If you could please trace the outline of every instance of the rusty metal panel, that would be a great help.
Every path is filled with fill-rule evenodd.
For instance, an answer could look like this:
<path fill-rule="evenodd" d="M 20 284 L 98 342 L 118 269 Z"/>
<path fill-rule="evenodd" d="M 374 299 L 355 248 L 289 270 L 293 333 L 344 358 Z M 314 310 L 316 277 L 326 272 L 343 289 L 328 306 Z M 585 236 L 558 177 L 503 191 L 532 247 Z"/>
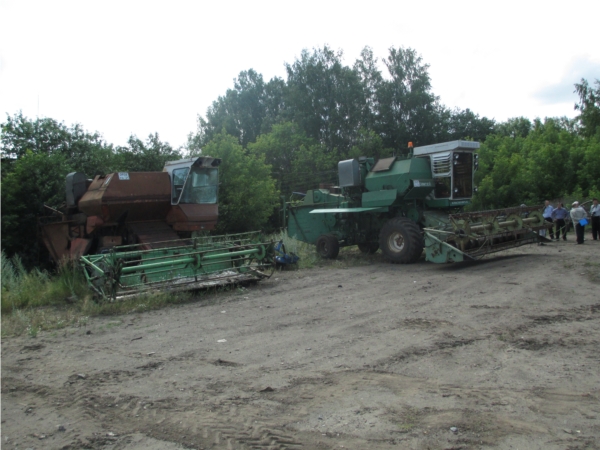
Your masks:
<path fill-rule="evenodd" d="M 120 236 L 102 236 L 100 239 L 100 247 L 103 248 L 108 248 L 122 245 L 122 237 Z"/>
<path fill-rule="evenodd" d="M 56 222 L 41 225 L 41 232 L 43 243 L 48 250 L 53 260 L 58 263 L 60 260 L 69 255 L 69 230 L 70 222 Z"/>
<path fill-rule="evenodd" d="M 92 244 L 92 240 L 88 239 L 77 238 L 72 240 L 70 246 L 69 255 L 74 258 L 78 258 L 82 256 L 87 254 Z"/>
<path fill-rule="evenodd" d="M 127 173 L 113 173 L 104 177 L 98 176 L 94 179 L 88 190 L 79 203 L 79 209 L 89 216 L 98 215 L 106 222 L 113 222 L 126 219 L 130 221 L 162 219 L 167 215 L 170 205 L 171 188 L 169 175 L 165 172 L 129 172 Z"/>
<path fill-rule="evenodd" d="M 97 227 L 101 227 L 104 223 L 104 221 L 98 216 L 90 216 L 92 217 L 87 217 L 86 222 L 86 234 L 92 234 Z"/>
<path fill-rule="evenodd" d="M 166 221 L 172 225 L 175 230 L 182 231 L 189 231 L 212 230 L 215 228 L 218 218 L 218 204 L 181 204 L 172 206 Z"/>
<path fill-rule="evenodd" d="M 162 221 L 154 221 L 152 222 L 147 222 L 133 223 L 129 224 L 129 228 L 137 237 L 139 244 L 143 244 L 145 250 L 168 247 L 173 245 L 172 241 L 179 239 L 179 237 L 175 231 L 166 223 Z"/>

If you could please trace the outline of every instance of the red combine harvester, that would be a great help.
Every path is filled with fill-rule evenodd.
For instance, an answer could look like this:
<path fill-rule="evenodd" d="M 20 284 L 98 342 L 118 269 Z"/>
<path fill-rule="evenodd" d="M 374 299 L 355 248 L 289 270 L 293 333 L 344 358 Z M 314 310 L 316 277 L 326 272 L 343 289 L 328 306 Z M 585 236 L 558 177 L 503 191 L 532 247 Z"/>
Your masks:
<path fill-rule="evenodd" d="M 82 173 L 70 173 L 66 178 L 66 207 L 64 212 L 56 211 L 53 217 L 40 219 L 42 240 L 54 261 L 59 262 L 65 258 L 79 258 L 91 288 L 103 297 L 117 298 L 157 289 L 179 290 L 265 278 L 264 270 L 273 264 L 273 242 L 262 243 L 259 232 L 224 236 L 209 236 L 201 232 L 214 230 L 218 219 L 218 169 L 221 159 L 206 157 L 197 157 L 166 163 L 162 172 L 118 172 L 96 177 L 91 181 Z"/>

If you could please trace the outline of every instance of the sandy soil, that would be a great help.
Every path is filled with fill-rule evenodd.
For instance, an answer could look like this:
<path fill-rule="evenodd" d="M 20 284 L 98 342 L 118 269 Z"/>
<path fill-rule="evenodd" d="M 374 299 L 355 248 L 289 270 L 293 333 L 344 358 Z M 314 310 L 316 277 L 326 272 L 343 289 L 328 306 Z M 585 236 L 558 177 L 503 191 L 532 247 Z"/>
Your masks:
<path fill-rule="evenodd" d="M 577 246 L 572 240 L 549 245 L 521 247 L 473 264 L 436 265 L 424 262 L 407 266 L 387 265 L 377 254 L 369 265 L 341 268 L 339 262 L 308 270 L 281 272 L 255 287 L 202 296 L 197 302 L 153 312 L 90 320 L 87 327 L 2 341 L 2 449 L 172 449 L 191 448 L 234 449 L 250 448 L 281 449 L 377 449 L 400 448 L 423 449 L 569 449 L 600 448 L 600 242 Z"/>

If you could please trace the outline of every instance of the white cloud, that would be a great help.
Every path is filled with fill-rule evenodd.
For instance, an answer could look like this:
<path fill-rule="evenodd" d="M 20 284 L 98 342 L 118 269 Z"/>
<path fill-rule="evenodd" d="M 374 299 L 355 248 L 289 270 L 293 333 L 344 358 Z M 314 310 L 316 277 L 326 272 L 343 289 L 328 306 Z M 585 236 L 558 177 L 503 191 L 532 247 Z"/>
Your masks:
<path fill-rule="evenodd" d="M 586 57 L 580 57 L 573 60 L 557 82 L 543 87 L 534 93 L 535 98 L 539 100 L 542 104 L 549 105 L 569 103 L 574 104 L 579 98 L 575 92 L 575 83 L 580 83 L 581 79 L 586 79 L 591 85 L 595 79 L 600 79 L 600 61 L 594 61 Z"/>

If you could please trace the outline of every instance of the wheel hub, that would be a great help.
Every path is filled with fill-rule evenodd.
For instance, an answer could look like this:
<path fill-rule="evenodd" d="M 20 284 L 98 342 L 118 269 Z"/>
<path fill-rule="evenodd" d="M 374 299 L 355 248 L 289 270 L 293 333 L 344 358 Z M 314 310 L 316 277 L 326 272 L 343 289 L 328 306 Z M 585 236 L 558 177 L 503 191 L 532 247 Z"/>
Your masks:
<path fill-rule="evenodd" d="M 405 246 L 404 237 L 401 233 L 395 233 L 391 234 L 388 241 L 389 243 L 389 249 L 395 252 L 401 252 Z"/>

